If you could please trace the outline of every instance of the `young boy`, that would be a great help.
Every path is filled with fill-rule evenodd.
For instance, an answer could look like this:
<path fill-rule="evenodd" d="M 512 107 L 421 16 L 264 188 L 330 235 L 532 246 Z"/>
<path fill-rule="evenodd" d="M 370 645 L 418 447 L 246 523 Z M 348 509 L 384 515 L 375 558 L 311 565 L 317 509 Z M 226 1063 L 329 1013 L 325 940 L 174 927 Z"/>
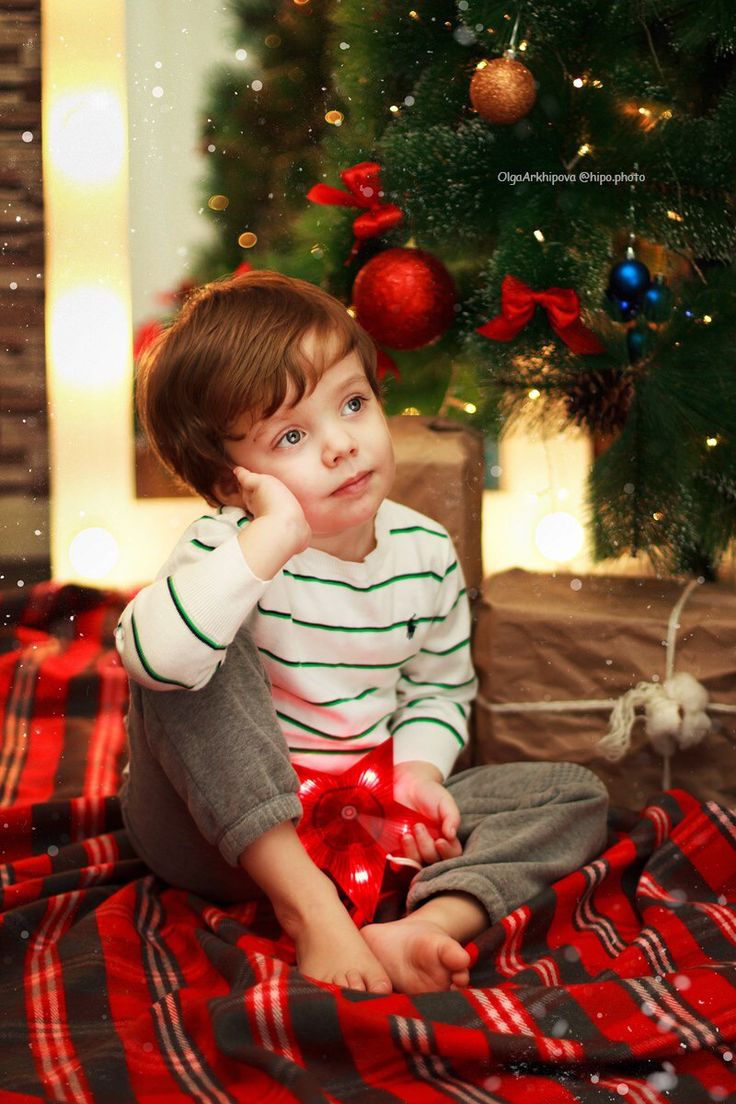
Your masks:
<path fill-rule="evenodd" d="M 116 640 L 132 684 L 128 726 L 130 766 L 120 797 L 131 841 L 152 870 L 172 884 L 224 902 L 267 894 L 284 929 L 294 940 L 300 971 L 319 980 L 370 992 L 419 992 L 468 984 L 469 955 L 462 945 L 544 886 L 588 860 L 605 843 L 605 788 L 590 772 L 574 764 L 513 764 L 466 771 L 445 782 L 467 737 L 467 720 L 476 685 L 469 649 L 470 617 L 461 571 L 451 541 L 439 524 L 388 499 L 394 476 L 393 448 L 379 398 L 373 342 L 338 301 L 309 283 L 261 270 L 201 288 L 140 366 L 138 410 L 161 461 L 215 507 L 183 535 L 155 582 L 139 591 L 122 616 Z M 310 861 L 295 830 L 301 811 L 293 763 L 341 772 L 387 738 L 393 741 L 396 799 L 428 816 L 436 825 L 437 840 L 422 826 L 404 840 L 404 854 L 422 866 L 409 891 L 407 917 L 357 930 L 329 878 Z"/>

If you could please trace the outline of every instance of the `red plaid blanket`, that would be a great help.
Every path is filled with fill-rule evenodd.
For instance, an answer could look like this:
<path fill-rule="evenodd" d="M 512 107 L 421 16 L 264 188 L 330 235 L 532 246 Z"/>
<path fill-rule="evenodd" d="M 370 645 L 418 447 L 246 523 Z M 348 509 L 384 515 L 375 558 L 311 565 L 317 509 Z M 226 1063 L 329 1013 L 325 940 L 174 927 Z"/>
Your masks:
<path fill-rule="evenodd" d="M 575 1102 L 650 1104 L 736 1101 L 736 817 L 726 809 L 675 790 L 656 797 L 642 815 L 622 814 L 612 823 L 612 844 L 603 856 L 523 906 L 479 938 L 470 990 L 416 996 L 377 997 L 313 984 L 295 972 L 289 948 L 266 909 L 251 904 L 222 908 L 162 884 L 136 859 L 122 827 L 116 793 L 124 753 L 125 682 L 111 638 L 124 595 L 44 585 L 4 597 L 0 606 L 0 794 L 0 922 L 0 1098 L 4 1101 L 274 1101 L 439 1104 L 571 1104 Z"/>

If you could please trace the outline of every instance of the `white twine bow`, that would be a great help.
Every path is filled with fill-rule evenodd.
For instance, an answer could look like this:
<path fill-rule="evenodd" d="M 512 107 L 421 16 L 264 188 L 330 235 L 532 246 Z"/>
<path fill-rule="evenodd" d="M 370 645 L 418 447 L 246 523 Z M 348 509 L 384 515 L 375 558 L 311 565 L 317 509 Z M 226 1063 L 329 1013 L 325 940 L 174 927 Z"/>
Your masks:
<path fill-rule="evenodd" d="M 616 703 L 610 715 L 608 732 L 599 742 L 600 749 L 607 758 L 616 761 L 626 755 L 631 743 L 631 732 L 637 716 L 636 709 L 643 706 L 646 733 L 653 747 L 663 758 L 663 790 L 671 786 L 671 757 L 678 748 L 684 749 L 696 745 L 712 730 L 713 724 L 706 711 L 709 696 L 705 688 L 694 676 L 686 672 L 674 673 L 676 637 L 682 611 L 693 590 L 702 583 L 703 579 L 693 579 L 687 585 L 671 612 L 669 617 L 666 644 L 666 674 L 663 682 L 643 681 L 623 695 Z"/>
<path fill-rule="evenodd" d="M 709 713 L 736 713 L 736 706 L 710 702 L 707 690 L 694 676 L 686 672 L 674 672 L 676 640 L 682 611 L 692 592 L 704 581 L 699 578 L 689 582 L 670 613 L 667 630 L 665 679 L 661 681 L 643 681 L 617 699 L 492 703 L 479 694 L 476 699 L 479 705 L 493 713 L 516 713 L 610 710 L 609 729 L 598 745 L 605 756 L 612 761 L 621 759 L 629 751 L 633 725 L 642 715 L 650 743 L 663 758 L 662 789 L 669 789 L 671 785 L 671 758 L 676 750 L 696 746 L 714 728 Z"/>

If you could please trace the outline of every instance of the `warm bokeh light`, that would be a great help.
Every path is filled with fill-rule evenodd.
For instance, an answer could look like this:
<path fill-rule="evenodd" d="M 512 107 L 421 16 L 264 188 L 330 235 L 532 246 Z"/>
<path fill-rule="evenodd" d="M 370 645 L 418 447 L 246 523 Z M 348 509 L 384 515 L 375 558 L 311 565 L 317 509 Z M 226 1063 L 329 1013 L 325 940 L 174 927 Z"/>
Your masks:
<path fill-rule="evenodd" d="M 118 175 L 125 159 L 126 147 L 126 127 L 119 97 L 105 87 L 91 87 L 69 92 L 55 99 L 49 115 L 48 151 L 55 168 L 72 182 L 89 186 L 107 184 Z"/>
<path fill-rule="evenodd" d="M 537 547 L 544 557 L 556 563 L 565 563 L 575 558 L 581 551 L 584 541 L 584 531 L 579 521 L 571 514 L 561 510 L 548 514 L 540 520 L 535 529 L 535 540 Z"/>
<path fill-rule="evenodd" d="M 89 527 L 78 532 L 71 541 L 69 548 L 69 559 L 76 574 L 81 577 L 92 580 L 102 579 L 110 573 L 117 563 L 119 556 L 119 545 L 113 535 L 106 529 L 99 527 Z"/>
<path fill-rule="evenodd" d="M 103 389 L 120 381 L 126 372 L 130 355 L 130 321 L 126 303 L 114 291 L 83 284 L 61 295 L 51 303 L 49 332 L 51 353 L 58 377 L 86 391 Z"/>

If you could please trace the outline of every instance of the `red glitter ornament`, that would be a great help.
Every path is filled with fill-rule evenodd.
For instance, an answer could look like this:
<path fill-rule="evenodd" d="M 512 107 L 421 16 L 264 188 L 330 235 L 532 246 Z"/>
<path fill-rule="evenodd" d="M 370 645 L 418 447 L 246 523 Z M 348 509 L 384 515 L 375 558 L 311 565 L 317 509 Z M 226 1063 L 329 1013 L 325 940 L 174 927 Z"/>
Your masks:
<path fill-rule="evenodd" d="M 301 783 L 299 794 L 304 809 L 297 833 L 315 865 L 329 873 L 357 908 L 364 919 L 369 922 L 375 913 L 388 856 L 402 854 L 402 837 L 420 822 L 426 826 L 434 839 L 438 833 L 438 826 L 423 815 L 395 801 L 393 797 L 393 753 L 391 741 L 387 740 L 341 774 L 322 772 L 295 765 Z"/>
<path fill-rule="evenodd" d="M 452 277 L 443 264 L 429 252 L 410 248 L 392 248 L 382 252 L 366 263 L 357 275 L 353 288 L 353 304 L 358 322 L 377 342 L 395 349 L 416 349 L 427 345 L 441 337 L 452 323 L 457 295 Z"/>

